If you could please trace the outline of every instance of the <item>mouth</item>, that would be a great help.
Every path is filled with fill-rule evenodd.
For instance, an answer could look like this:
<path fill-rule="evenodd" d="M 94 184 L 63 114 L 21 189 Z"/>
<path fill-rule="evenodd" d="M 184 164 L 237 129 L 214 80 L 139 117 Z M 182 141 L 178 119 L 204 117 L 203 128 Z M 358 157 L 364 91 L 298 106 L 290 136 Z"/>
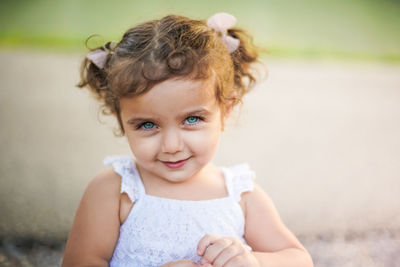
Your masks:
<path fill-rule="evenodd" d="M 175 161 L 161 161 L 164 165 L 171 169 L 178 169 L 184 166 L 186 163 L 190 158 L 190 157 L 188 158 L 183 160 Z"/>

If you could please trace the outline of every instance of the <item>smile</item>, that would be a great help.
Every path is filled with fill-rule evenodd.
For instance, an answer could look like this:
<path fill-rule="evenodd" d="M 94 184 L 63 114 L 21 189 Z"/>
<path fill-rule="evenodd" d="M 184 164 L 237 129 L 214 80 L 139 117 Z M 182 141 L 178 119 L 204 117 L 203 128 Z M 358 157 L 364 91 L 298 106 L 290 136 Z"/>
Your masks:
<path fill-rule="evenodd" d="M 164 165 L 171 169 L 177 169 L 183 167 L 190 158 L 189 158 L 182 160 L 173 162 L 167 161 L 161 161 Z"/>

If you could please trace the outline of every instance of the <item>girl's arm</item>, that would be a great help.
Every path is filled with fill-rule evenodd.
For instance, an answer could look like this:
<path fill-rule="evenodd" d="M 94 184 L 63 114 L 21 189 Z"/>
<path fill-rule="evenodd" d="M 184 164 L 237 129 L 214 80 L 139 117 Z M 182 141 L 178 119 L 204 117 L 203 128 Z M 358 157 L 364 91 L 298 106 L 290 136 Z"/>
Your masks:
<path fill-rule="evenodd" d="M 62 265 L 63 267 L 96 266 L 108 266 L 108 262 L 111 257 L 119 235 L 119 229 L 120 225 L 119 212 L 120 189 L 121 181 L 120 176 L 116 174 L 113 170 L 109 169 L 104 171 L 95 177 L 89 184 L 84 194 L 77 210 L 73 224 L 70 231 L 65 251 Z"/>
<path fill-rule="evenodd" d="M 257 259 L 261 266 L 278 266 L 282 267 L 286 266 L 309 267 L 314 266 L 311 257 L 295 236 L 289 231 L 283 223 L 274 205 L 271 200 L 263 190 L 259 186 L 255 185 L 254 191 L 243 195 L 243 200 L 245 201 L 246 213 L 246 219 L 245 238 L 248 243 L 254 250 L 253 254 Z"/>
<path fill-rule="evenodd" d="M 288 266 L 305 267 L 312 267 L 313 263 L 310 255 L 297 239 L 286 227 L 281 220 L 279 215 L 271 200 L 261 188 L 256 185 L 253 191 L 242 195 L 241 205 L 244 207 L 246 221 L 245 230 L 245 238 L 248 244 L 252 247 L 253 251 L 249 251 L 238 239 L 213 235 L 206 235 L 200 241 L 198 247 L 198 255 L 202 256 L 202 266 L 211 266 L 215 267 L 224 266 L 269 266 L 284 267 Z"/>

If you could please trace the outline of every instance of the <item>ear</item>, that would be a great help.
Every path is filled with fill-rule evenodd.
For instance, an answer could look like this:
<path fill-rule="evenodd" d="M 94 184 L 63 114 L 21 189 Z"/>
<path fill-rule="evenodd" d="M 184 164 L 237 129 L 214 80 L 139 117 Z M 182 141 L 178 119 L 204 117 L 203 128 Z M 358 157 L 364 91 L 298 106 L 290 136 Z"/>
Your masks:
<path fill-rule="evenodd" d="M 238 95 L 237 91 L 233 90 L 232 91 L 229 98 L 228 98 L 224 108 L 224 116 L 226 120 L 229 117 L 233 110 L 236 105 L 237 103 L 238 105 Z"/>
<path fill-rule="evenodd" d="M 226 103 L 224 113 L 224 119 L 228 119 L 228 118 L 231 114 L 236 103 L 236 101 L 234 100 L 230 100 L 228 101 L 230 102 Z"/>

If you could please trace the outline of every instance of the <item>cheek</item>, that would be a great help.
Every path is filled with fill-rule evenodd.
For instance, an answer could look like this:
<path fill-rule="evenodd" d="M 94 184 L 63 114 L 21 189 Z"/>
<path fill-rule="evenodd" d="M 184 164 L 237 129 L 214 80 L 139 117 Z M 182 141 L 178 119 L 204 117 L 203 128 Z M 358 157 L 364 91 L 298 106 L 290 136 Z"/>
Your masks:
<path fill-rule="evenodd" d="M 221 133 L 220 129 L 205 129 L 204 131 L 198 132 L 191 136 L 190 141 L 193 150 L 199 155 L 203 155 L 208 157 L 213 156 L 218 146 Z"/>
<path fill-rule="evenodd" d="M 138 160 L 142 159 L 143 160 L 152 160 L 157 152 L 158 147 L 157 143 L 157 139 L 152 137 L 148 137 L 144 138 L 135 136 L 127 136 L 128 142 L 132 152 Z"/>

